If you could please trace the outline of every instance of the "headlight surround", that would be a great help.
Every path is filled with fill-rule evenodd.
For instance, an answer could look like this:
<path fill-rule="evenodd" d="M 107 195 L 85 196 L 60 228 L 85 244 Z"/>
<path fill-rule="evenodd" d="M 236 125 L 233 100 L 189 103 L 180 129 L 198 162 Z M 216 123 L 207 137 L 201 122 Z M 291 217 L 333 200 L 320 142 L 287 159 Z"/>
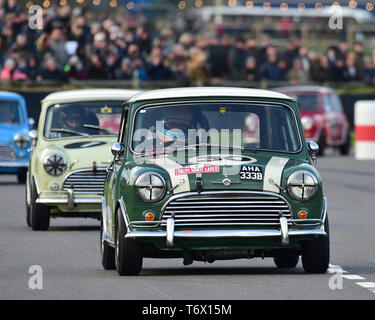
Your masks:
<path fill-rule="evenodd" d="M 29 138 L 24 134 L 16 134 L 14 137 L 14 142 L 17 147 L 20 148 L 24 149 L 28 147 L 29 143 Z"/>
<path fill-rule="evenodd" d="M 302 170 L 293 173 L 289 178 L 287 182 L 287 187 L 290 194 L 294 199 L 301 201 L 306 201 L 312 198 L 316 193 L 318 189 L 318 180 L 314 174 L 308 171 Z"/>
<path fill-rule="evenodd" d="M 164 178 L 160 174 L 153 172 L 147 172 L 139 176 L 136 181 L 135 184 L 137 190 L 137 194 L 142 201 L 147 202 L 156 202 L 160 200 L 165 196 L 166 186 Z"/>
<path fill-rule="evenodd" d="M 55 153 L 47 156 L 44 161 L 44 167 L 47 173 L 53 176 L 59 176 L 65 172 L 67 167 L 67 161 L 66 159 L 63 155 Z"/>
<path fill-rule="evenodd" d="M 309 130 L 313 127 L 314 121 L 311 117 L 307 116 L 305 116 L 301 118 L 302 125 L 304 130 Z"/>

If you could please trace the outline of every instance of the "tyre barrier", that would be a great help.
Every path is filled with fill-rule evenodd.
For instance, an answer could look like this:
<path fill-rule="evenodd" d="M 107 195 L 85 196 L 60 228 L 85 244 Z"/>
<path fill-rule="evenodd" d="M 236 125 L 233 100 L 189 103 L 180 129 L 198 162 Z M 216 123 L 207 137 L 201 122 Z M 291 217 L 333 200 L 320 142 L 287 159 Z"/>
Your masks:
<path fill-rule="evenodd" d="M 375 100 L 365 100 L 361 101 L 357 101 L 355 105 L 355 135 L 356 139 L 355 148 L 355 158 L 359 160 L 375 160 Z"/>

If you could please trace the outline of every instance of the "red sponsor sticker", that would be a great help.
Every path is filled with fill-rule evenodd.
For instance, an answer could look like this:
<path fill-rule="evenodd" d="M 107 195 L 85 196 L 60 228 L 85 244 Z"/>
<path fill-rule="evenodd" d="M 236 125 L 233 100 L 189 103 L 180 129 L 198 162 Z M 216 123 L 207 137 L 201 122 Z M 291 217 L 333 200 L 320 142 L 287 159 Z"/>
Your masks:
<path fill-rule="evenodd" d="M 175 170 L 175 175 L 182 175 L 197 174 L 202 173 L 200 174 L 209 173 L 220 173 L 220 166 L 218 165 L 194 165 L 196 166 L 192 166 L 176 169 Z"/>

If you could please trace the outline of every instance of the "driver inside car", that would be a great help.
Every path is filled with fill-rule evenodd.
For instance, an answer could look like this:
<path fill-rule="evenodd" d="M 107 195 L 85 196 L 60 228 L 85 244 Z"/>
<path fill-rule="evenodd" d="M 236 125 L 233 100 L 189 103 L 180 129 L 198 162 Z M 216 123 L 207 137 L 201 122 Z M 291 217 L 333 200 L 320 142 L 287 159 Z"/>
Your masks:
<path fill-rule="evenodd" d="M 61 128 L 74 132 L 91 135 L 94 134 L 98 134 L 98 131 L 93 129 L 85 126 L 98 126 L 98 120 L 95 114 L 87 114 L 83 106 L 81 105 L 71 105 L 62 109 L 60 115 L 61 124 Z M 91 119 L 92 115 L 95 117 L 95 120 Z"/>

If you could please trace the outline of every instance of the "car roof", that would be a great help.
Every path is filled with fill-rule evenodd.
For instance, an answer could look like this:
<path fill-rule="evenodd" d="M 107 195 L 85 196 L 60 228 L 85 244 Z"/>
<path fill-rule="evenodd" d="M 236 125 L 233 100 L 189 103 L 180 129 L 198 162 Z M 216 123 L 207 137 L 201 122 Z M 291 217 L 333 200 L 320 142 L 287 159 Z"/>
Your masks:
<path fill-rule="evenodd" d="M 285 87 L 284 87 L 275 88 L 271 89 L 279 92 L 317 92 L 325 94 L 334 92 L 334 90 L 332 88 L 319 86 L 287 86 Z"/>
<path fill-rule="evenodd" d="M 62 102 L 92 100 L 104 100 L 102 99 L 111 100 L 127 100 L 132 96 L 141 92 L 140 90 L 113 89 L 83 89 L 81 90 L 60 91 L 58 92 L 52 93 L 48 95 L 44 98 L 42 102 Z"/>
<path fill-rule="evenodd" d="M 0 99 L 9 99 L 24 100 L 24 98 L 19 94 L 12 92 L 4 91 L 0 91 Z"/>
<path fill-rule="evenodd" d="M 134 96 L 129 99 L 129 103 L 134 103 L 134 102 L 150 100 L 163 99 L 186 98 L 215 97 L 233 97 L 268 98 L 282 99 L 291 100 L 291 98 L 281 93 L 267 90 L 255 89 L 242 88 L 228 87 L 190 87 L 188 88 L 182 88 L 164 89 L 154 90 L 146 92 L 141 93 Z"/>

